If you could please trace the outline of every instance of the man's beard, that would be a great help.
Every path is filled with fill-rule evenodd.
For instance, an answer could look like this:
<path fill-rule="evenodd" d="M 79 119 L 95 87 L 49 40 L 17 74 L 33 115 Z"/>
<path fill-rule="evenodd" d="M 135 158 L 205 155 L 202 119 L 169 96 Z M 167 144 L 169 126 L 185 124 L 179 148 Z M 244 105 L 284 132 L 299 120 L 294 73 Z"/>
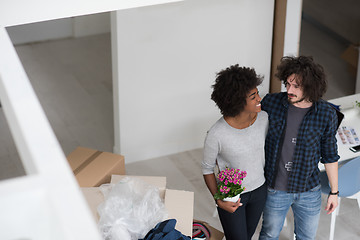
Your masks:
<path fill-rule="evenodd" d="M 305 98 L 304 97 L 296 101 L 291 101 L 291 98 L 288 98 L 288 101 L 292 104 L 300 103 L 301 102 L 305 100 Z"/>

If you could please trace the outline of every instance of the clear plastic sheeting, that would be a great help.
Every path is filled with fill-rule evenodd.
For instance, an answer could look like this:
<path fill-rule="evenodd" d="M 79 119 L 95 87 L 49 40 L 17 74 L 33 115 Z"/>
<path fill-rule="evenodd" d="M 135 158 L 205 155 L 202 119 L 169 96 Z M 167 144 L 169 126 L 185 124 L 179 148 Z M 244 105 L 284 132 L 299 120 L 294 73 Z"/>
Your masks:
<path fill-rule="evenodd" d="M 116 184 L 106 184 L 99 186 L 106 200 L 98 206 L 98 211 L 100 218 L 98 225 L 101 232 L 105 240 L 137 240 L 144 237 L 156 224 L 165 220 L 168 215 L 163 202 L 160 197 L 158 188 L 148 184 L 137 178 L 126 177 Z"/>

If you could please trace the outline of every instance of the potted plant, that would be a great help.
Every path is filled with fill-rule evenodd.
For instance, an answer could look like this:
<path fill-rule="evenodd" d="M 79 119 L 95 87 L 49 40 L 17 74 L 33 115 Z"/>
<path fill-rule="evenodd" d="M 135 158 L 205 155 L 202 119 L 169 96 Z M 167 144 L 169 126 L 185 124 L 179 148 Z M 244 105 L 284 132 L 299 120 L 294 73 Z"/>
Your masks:
<path fill-rule="evenodd" d="M 239 169 L 235 169 L 226 167 L 226 169 L 221 171 L 217 176 L 218 180 L 218 190 L 214 197 L 216 200 L 219 199 L 225 201 L 230 201 L 235 202 L 239 199 L 240 195 L 240 193 L 244 191 L 245 187 L 242 186 L 242 182 L 245 177 L 246 177 L 247 173 L 246 171 L 240 171 Z"/>

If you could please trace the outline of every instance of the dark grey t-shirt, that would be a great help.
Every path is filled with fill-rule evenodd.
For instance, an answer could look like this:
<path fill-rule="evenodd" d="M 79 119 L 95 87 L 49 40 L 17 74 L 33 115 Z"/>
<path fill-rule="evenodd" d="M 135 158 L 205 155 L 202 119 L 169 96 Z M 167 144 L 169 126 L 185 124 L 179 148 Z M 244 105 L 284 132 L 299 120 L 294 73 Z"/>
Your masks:
<path fill-rule="evenodd" d="M 287 191 L 288 179 L 289 174 L 291 171 L 293 162 L 292 161 L 297 139 L 298 130 L 303 119 L 306 114 L 310 108 L 300 108 L 296 107 L 289 103 L 289 107 L 287 117 L 287 121 L 283 145 L 281 150 L 281 154 L 279 164 L 278 172 L 276 177 L 275 186 L 275 190 Z"/>

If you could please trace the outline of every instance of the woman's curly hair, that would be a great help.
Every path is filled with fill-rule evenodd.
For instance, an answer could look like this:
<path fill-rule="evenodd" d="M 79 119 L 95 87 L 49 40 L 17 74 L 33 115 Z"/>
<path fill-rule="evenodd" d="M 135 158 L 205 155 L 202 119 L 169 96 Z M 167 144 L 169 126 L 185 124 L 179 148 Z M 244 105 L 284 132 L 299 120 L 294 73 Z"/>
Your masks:
<path fill-rule="evenodd" d="M 250 91 L 260 85 L 263 81 L 263 77 L 257 75 L 253 68 L 241 67 L 237 64 L 226 68 L 226 69 L 220 71 L 216 76 L 215 84 L 212 85 L 213 91 L 211 95 L 211 99 L 216 103 L 219 108 L 222 115 L 226 117 L 234 117 L 244 110 L 243 109 L 246 105 L 246 100 Z"/>
<path fill-rule="evenodd" d="M 286 56 L 281 59 L 281 63 L 277 68 L 277 73 L 274 75 L 285 84 L 286 84 L 287 79 L 290 75 L 294 74 L 298 75 L 296 79 L 297 83 L 302 89 L 304 98 L 311 102 L 315 102 L 319 100 L 325 93 L 327 89 L 327 81 L 325 73 L 323 67 L 313 61 L 313 57 L 309 56 L 302 56 L 296 57 L 290 56 Z"/>

